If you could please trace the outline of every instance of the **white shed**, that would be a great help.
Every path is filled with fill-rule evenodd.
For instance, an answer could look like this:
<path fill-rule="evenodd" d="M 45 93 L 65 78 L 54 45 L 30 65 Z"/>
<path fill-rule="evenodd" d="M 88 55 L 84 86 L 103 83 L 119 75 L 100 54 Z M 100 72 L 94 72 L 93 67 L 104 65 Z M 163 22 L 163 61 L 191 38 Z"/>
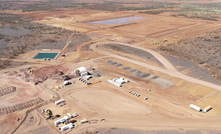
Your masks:
<path fill-rule="evenodd" d="M 88 73 L 85 67 L 82 67 L 78 68 L 74 71 L 77 75 L 82 77 L 88 75 Z"/>

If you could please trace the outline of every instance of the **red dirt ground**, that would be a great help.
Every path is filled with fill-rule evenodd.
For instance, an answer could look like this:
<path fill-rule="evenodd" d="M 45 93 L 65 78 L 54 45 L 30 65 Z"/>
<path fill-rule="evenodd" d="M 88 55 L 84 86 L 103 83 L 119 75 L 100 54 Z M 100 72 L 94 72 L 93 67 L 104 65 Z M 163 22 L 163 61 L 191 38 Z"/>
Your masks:
<path fill-rule="evenodd" d="M 56 11 L 52 11 L 40 12 L 24 13 L 23 14 L 23 15 L 28 17 L 32 17 L 36 19 L 43 19 L 45 17 L 51 17 L 55 15 L 60 18 L 67 17 L 72 15 L 87 14 L 96 13 L 103 12 L 98 10 L 84 9 L 79 9 L 77 10 L 72 10 Z"/>

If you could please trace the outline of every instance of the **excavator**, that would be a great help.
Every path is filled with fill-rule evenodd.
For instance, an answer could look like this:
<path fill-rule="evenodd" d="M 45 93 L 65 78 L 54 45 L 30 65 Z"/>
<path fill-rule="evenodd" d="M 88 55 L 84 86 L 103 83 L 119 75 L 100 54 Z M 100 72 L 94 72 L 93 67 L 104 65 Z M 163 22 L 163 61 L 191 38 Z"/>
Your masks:
<path fill-rule="evenodd" d="M 52 111 L 50 109 L 46 109 L 45 111 L 46 115 L 46 120 L 47 120 L 53 117 Z"/>

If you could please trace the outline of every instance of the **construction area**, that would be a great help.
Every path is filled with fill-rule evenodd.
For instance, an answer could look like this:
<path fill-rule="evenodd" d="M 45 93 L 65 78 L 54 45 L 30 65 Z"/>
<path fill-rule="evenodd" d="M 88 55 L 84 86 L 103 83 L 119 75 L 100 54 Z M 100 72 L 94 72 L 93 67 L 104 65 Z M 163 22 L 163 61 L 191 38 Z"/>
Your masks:
<path fill-rule="evenodd" d="M 77 10 L 50 11 L 19 13 L 24 16 L 35 18 L 34 23 L 41 23 L 50 26 L 61 27 L 73 31 L 79 31 L 77 39 L 81 38 L 80 32 L 90 37 L 90 40 L 79 44 L 71 44 L 73 35 L 69 36 L 62 49 L 46 49 L 31 50 L 21 54 L 13 59 L 0 58 L 2 61 L 19 62 L 26 63 L 21 65 L 0 70 L 0 124 L 3 124 L 0 128 L 1 133 L 8 134 L 37 134 L 41 133 L 54 134 L 86 134 L 121 133 L 126 134 L 130 132 L 139 134 L 148 133 L 152 134 L 159 133 L 186 133 L 209 134 L 221 132 L 220 123 L 221 125 L 221 85 L 206 81 L 186 75 L 191 70 L 184 70 L 180 71 L 181 66 L 175 66 L 162 54 L 157 49 L 158 46 L 164 46 L 191 37 L 199 36 L 209 31 L 219 29 L 219 21 L 204 20 L 180 17 L 174 18 L 166 14 L 158 15 L 145 14 L 134 11 L 118 11 L 114 12 L 89 9 L 75 9 Z M 126 17 L 141 17 L 136 20 L 131 20 L 127 23 L 113 24 L 106 24 L 102 22 L 111 20 L 128 18 Z M 40 54 L 48 54 L 53 53 L 52 57 L 48 57 L 44 55 L 36 58 Z M 93 25 L 88 22 L 97 22 Z"/>

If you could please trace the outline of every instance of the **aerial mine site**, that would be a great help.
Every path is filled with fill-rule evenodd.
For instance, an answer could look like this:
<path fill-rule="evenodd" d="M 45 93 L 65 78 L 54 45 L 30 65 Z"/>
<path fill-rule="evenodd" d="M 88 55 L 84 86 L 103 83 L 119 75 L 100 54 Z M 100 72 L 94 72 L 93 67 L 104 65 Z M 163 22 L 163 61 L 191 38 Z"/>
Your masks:
<path fill-rule="evenodd" d="M 86 0 L 0 0 L 0 82 L 0 128 L 1 134 L 136 134 L 221 134 L 221 21 L 221 2 L 217 0 Z"/>

